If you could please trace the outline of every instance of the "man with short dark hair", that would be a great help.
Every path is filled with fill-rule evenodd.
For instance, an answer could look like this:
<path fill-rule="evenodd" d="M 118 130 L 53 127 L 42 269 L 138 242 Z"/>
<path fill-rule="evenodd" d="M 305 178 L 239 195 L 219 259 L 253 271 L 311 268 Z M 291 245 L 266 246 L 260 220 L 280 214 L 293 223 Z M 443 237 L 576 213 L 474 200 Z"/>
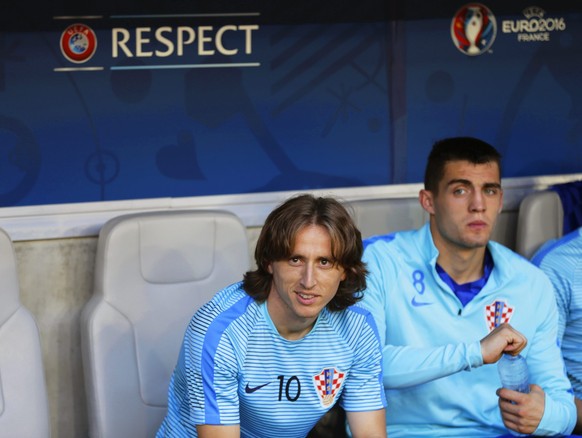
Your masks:
<path fill-rule="evenodd" d="M 571 433 L 576 417 L 571 387 L 564 373 L 564 364 L 557 345 L 558 317 L 551 284 L 541 271 L 513 252 L 489 238 L 502 208 L 503 192 L 501 185 L 500 153 L 486 142 L 470 137 L 442 139 L 434 145 L 429 157 L 425 175 L 425 188 L 419 192 L 420 205 L 429 215 L 429 222 L 419 229 L 375 237 L 367 241 L 364 258 L 370 273 L 363 303 L 373 314 L 377 323 L 383 349 L 384 382 L 388 406 L 386 414 L 388 436 L 451 436 L 468 437 L 502 435 L 510 431 L 528 434 L 551 435 Z M 513 348 L 514 340 L 509 339 L 506 347 L 490 350 L 489 345 L 490 336 L 500 329 L 510 329 L 509 322 L 530 341 L 521 354 L 526 357 L 530 374 L 530 393 L 522 393 L 502 388 L 496 366 L 482 366 L 497 362 L 503 351 L 515 354 L 519 349 Z"/>

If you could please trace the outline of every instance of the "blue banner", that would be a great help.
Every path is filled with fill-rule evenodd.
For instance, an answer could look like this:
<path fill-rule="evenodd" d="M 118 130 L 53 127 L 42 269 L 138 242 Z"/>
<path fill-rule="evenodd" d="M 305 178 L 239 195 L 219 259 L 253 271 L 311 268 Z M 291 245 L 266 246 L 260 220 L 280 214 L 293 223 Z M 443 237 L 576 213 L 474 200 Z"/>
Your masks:
<path fill-rule="evenodd" d="M 117 4 L 44 6 L 27 12 L 24 5 L 3 5 L 0 35 L 0 206 L 13 206 L 349 187 L 421 182 L 427 152 L 436 139 L 457 135 L 475 135 L 496 145 L 504 156 L 503 177 L 560 174 L 582 172 L 582 99 L 581 14 L 551 2 L 536 2 L 536 6 L 450 2 L 448 6 L 398 5 L 378 1 L 346 2 L 328 7 L 301 2 L 210 2 L 203 4 L 184 2 L 121 2 Z"/>

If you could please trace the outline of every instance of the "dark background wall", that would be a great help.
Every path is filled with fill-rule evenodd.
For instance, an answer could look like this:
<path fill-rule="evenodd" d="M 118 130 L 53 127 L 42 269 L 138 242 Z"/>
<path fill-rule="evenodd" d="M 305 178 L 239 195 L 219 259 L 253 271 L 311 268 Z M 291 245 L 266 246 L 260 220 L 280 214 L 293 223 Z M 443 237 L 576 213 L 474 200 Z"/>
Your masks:
<path fill-rule="evenodd" d="M 461 41 L 470 38 L 464 19 L 471 4 L 457 1 L 392 3 L 378 0 L 324 2 L 302 1 L 120 1 L 12 3 L 0 6 L 0 206 L 14 206 L 381 185 L 421 182 L 425 157 L 435 139 L 455 135 L 476 135 L 496 145 L 505 157 L 504 178 L 582 172 L 582 8 L 554 1 L 494 1 L 481 4 L 489 23 L 471 54 Z M 456 34 L 454 24 L 462 24 Z"/>

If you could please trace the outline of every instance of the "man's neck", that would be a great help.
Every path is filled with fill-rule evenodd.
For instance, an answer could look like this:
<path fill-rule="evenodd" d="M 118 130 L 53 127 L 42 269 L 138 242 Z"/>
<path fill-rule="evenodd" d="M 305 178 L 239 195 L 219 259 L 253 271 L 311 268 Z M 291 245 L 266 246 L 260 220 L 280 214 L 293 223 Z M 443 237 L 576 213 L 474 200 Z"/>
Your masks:
<path fill-rule="evenodd" d="M 484 272 L 484 262 L 486 247 L 474 248 L 469 249 L 447 248 L 444 244 L 442 249 L 437 246 L 439 253 L 437 262 L 446 273 L 458 284 L 463 284 L 474 281 L 482 277 Z"/>

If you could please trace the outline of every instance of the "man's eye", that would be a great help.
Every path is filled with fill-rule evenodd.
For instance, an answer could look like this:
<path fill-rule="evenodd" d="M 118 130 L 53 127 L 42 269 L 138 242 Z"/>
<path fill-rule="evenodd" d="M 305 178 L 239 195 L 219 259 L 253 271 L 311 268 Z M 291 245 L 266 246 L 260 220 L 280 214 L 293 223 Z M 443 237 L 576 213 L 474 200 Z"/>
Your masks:
<path fill-rule="evenodd" d="M 329 259 L 321 259 L 320 264 L 320 266 L 327 268 L 332 268 L 335 266 L 335 262 L 333 260 Z"/>

